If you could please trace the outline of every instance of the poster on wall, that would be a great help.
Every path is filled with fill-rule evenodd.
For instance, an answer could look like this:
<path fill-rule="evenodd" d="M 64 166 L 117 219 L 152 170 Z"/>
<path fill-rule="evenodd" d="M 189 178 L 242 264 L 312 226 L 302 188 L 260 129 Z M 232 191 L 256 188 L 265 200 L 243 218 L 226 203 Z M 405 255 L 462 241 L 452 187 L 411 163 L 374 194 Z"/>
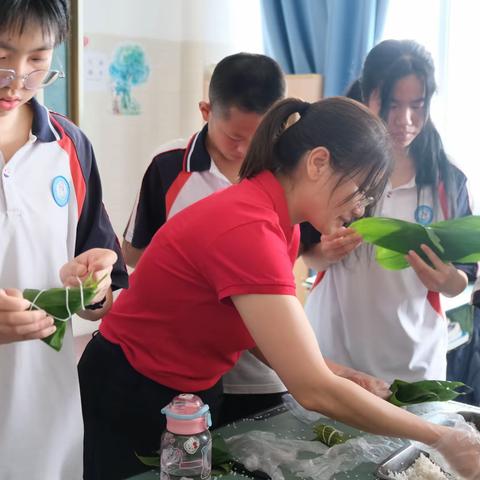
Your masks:
<path fill-rule="evenodd" d="M 141 105 L 134 97 L 131 89 L 148 81 L 150 70 L 144 50 L 139 44 L 124 44 L 118 46 L 115 51 L 108 70 L 113 87 L 113 100 L 112 109 L 115 114 L 124 115 L 137 115 L 141 113 Z"/>
<path fill-rule="evenodd" d="M 101 51 L 87 49 L 84 56 L 85 90 L 91 92 L 110 91 L 112 96 L 111 107 L 112 113 L 119 115 L 139 115 L 142 111 L 140 103 L 134 96 L 134 89 L 148 81 L 151 70 L 143 47 L 136 43 L 125 43 L 117 46 L 111 55 Z"/>
<path fill-rule="evenodd" d="M 84 87 L 86 92 L 108 91 L 109 87 L 109 80 L 108 69 L 109 61 L 108 56 L 106 53 L 98 51 L 93 51 L 89 49 L 84 52 L 84 70 L 85 74 L 84 79 Z"/>

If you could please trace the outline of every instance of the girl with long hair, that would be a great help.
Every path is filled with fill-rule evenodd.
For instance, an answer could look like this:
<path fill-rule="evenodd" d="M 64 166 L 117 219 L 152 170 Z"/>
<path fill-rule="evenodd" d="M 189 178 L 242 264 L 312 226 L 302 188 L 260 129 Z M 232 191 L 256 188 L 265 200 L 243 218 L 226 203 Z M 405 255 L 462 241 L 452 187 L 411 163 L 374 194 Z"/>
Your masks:
<path fill-rule="evenodd" d="M 430 260 L 430 265 L 421 259 L 417 252 L 409 252 L 407 259 L 411 267 L 400 271 L 383 270 L 375 261 L 373 248 L 363 244 L 361 238 L 349 227 L 325 234 L 320 239 L 311 226 L 305 225 L 301 234 L 306 263 L 319 272 L 315 286 L 307 299 L 306 311 L 316 333 L 322 352 L 336 361 L 379 377 L 390 383 L 397 378 L 409 381 L 428 379 L 446 379 L 447 324 L 441 310 L 440 293 L 453 298 L 467 287 L 467 274 L 475 275 L 474 266 L 445 264 L 426 246 L 421 247 Z M 430 104 L 436 88 L 432 57 L 422 46 L 413 41 L 386 40 L 372 49 L 365 60 L 360 85 L 364 103 L 385 122 L 393 144 L 394 166 L 383 195 L 369 213 L 376 216 L 391 217 L 427 225 L 433 222 L 471 214 L 465 175 L 449 161 L 430 115 Z"/>

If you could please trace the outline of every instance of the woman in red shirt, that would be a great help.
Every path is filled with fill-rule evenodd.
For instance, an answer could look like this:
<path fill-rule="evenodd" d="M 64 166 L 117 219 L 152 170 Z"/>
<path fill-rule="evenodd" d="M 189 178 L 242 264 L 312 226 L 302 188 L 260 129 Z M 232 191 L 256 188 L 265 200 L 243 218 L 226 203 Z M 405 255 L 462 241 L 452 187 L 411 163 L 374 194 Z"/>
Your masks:
<path fill-rule="evenodd" d="M 242 181 L 191 206 L 174 216 L 157 232 L 132 275 L 130 288 L 122 292 L 83 355 L 79 366 L 85 428 L 85 479 L 124 478 L 143 469 L 134 454 L 150 454 L 158 449 L 160 434 L 165 424 L 160 410 L 177 393 L 194 392 L 210 405 L 214 418 L 220 407 L 222 375 L 234 365 L 243 350 L 250 349 L 274 368 L 291 393 L 303 406 L 370 432 L 415 439 L 433 445 L 443 438 L 442 449 L 454 465 L 467 473 L 480 475 L 480 443 L 472 445 L 456 431 L 427 423 L 413 415 L 382 400 L 388 393 L 382 382 L 324 359 L 303 309 L 296 296 L 292 267 L 297 254 L 299 239 L 298 223 L 308 221 L 323 233 L 330 233 L 364 213 L 364 207 L 382 193 L 391 168 L 391 151 L 385 125 L 361 104 L 344 98 L 332 98 L 311 104 L 293 98 L 278 103 L 265 117 L 255 135 L 240 174 Z M 452 452 L 463 451 L 464 457 L 459 461 Z"/>

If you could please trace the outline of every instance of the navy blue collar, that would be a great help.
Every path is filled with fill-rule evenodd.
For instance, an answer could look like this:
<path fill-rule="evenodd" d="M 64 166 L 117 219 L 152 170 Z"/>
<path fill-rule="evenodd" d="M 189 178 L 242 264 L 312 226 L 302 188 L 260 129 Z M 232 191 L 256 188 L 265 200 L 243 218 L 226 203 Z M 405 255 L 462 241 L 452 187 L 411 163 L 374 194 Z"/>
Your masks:
<path fill-rule="evenodd" d="M 47 108 L 39 103 L 35 98 L 32 98 L 29 103 L 33 111 L 32 134 L 36 136 L 39 141 L 46 142 L 50 142 L 57 141 L 62 135 L 56 130 L 51 121 L 49 112 Z"/>
<path fill-rule="evenodd" d="M 189 172 L 197 171 L 196 172 L 209 170 L 211 166 L 211 158 L 206 147 L 206 141 L 208 129 L 208 124 L 205 124 L 201 131 L 195 134 L 191 139 L 185 153 L 185 158 L 184 169 Z"/>

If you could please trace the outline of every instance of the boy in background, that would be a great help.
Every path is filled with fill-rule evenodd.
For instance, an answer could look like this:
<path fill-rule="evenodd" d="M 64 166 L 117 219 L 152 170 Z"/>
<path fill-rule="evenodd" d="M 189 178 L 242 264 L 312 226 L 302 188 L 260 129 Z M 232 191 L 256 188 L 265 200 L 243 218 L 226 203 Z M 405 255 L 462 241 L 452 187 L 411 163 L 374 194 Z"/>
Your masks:
<path fill-rule="evenodd" d="M 285 79 L 280 67 L 273 59 L 260 54 L 238 53 L 225 58 L 218 63 L 212 74 L 209 89 L 209 101 L 199 102 L 199 109 L 206 124 L 201 131 L 193 135 L 189 141 L 178 140 L 162 146 L 154 157 L 144 176 L 141 188 L 125 231 L 122 249 L 128 266 L 135 267 L 145 249 L 158 229 L 177 212 L 197 201 L 238 181 L 238 174 L 251 140 L 266 111 L 285 95 Z M 276 374 L 250 353 L 245 352 L 235 368 L 224 377 L 225 402 L 223 423 L 277 404 L 286 389 Z"/>
<path fill-rule="evenodd" d="M 47 289 L 53 287 L 76 286 L 90 274 L 98 280 L 104 277 L 93 303 L 78 315 L 90 320 L 100 319 L 112 304 L 112 288 L 127 287 L 127 273 L 123 261 L 119 260 L 120 248 L 103 206 L 100 181 L 92 147 L 81 131 L 68 120 L 40 105 L 34 97 L 38 90 L 53 83 L 62 73 L 50 69 L 54 47 L 65 40 L 68 31 L 69 13 L 67 0 L 2 0 L 0 6 L 0 368 L 0 479 L 75 480 L 82 478 L 83 423 L 71 324 L 68 320 L 62 349 L 58 352 L 40 340 L 55 332 L 54 320 L 42 311 L 30 309 L 30 303 L 23 298 L 21 291 L 26 288 Z"/>

